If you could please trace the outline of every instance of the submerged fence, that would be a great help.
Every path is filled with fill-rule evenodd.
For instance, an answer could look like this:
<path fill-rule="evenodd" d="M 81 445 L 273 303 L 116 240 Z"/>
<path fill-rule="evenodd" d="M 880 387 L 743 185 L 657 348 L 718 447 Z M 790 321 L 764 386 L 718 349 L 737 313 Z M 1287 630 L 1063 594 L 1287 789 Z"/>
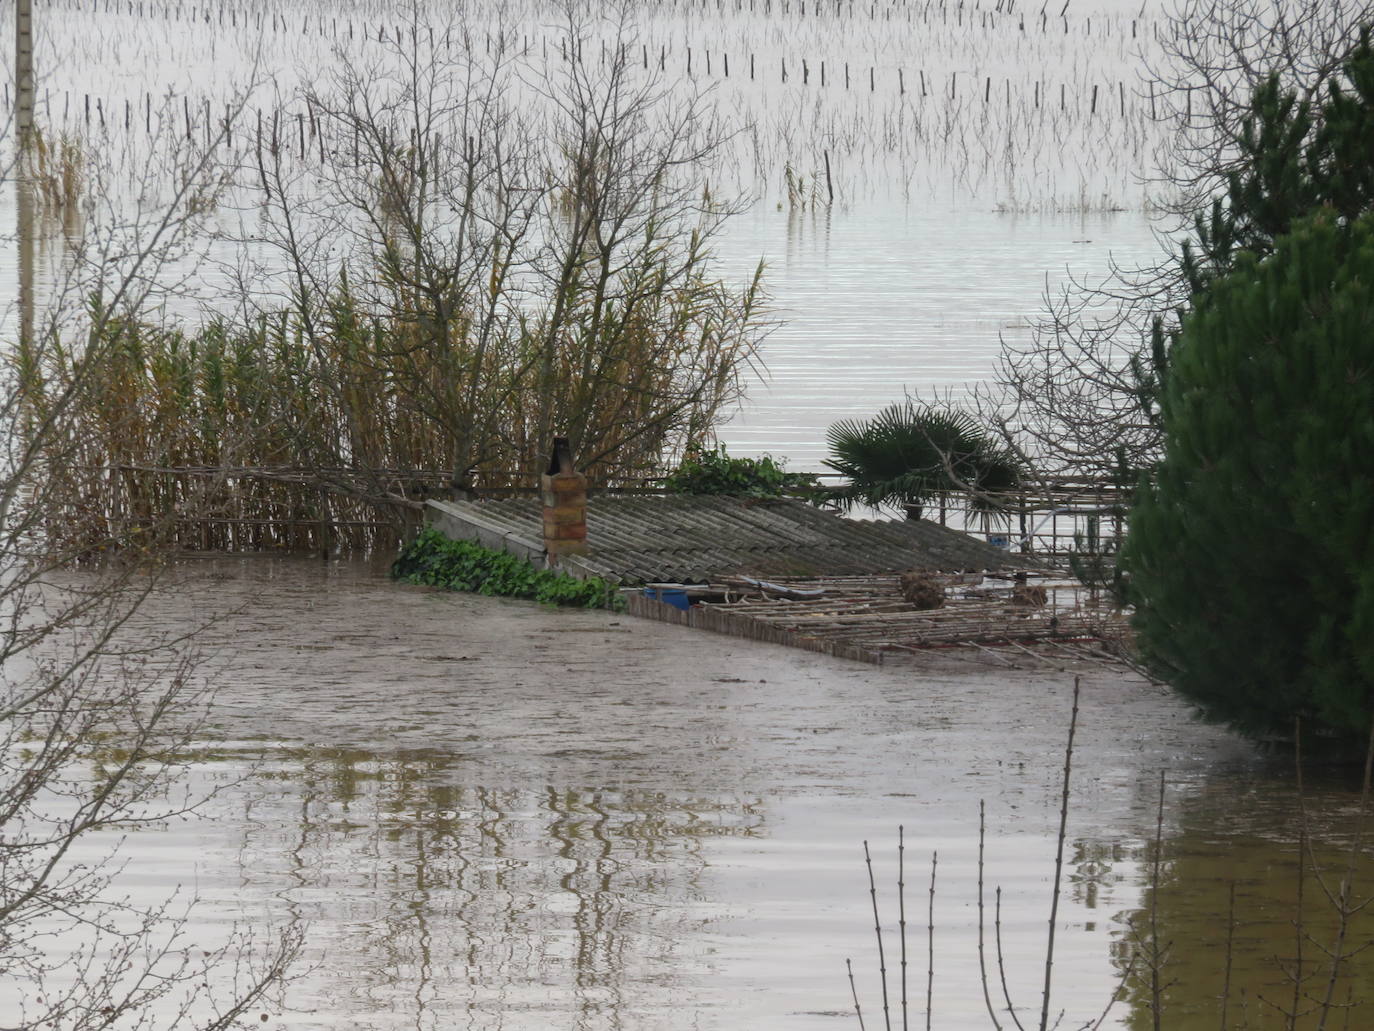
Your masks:
<path fill-rule="evenodd" d="M 394 548 L 423 520 L 424 503 L 428 498 L 493 497 L 536 493 L 537 485 L 526 475 L 488 470 L 455 489 L 449 469 L 324 468 L 297 466 L 241 467 L 119 465 L 103 468 L 83 482 L 105 485 L 99 496 L 83 496 L 81 510 L 64 513 L 62 532 L 78 549 L 137 543 L 185 552 L 358 553 Z M 1124 531 L 1131 492 L 1110 481 L 1081 477 L 1043 477 L 1018 492 L 996 496 L 997 510 L 991 513 L 974 507 L 966 494 L 951 492 L 937 497 L 913 514 L 973 534 L 1007 550 L 1063 566 L 1072 552 L 1112 550 Z M 660 476 L 644 475 L 593 485 L 592 491 L 663 493 Z M 894 514 L 871 511 L 855 514 L 864 518 L 888 518 Z"/>

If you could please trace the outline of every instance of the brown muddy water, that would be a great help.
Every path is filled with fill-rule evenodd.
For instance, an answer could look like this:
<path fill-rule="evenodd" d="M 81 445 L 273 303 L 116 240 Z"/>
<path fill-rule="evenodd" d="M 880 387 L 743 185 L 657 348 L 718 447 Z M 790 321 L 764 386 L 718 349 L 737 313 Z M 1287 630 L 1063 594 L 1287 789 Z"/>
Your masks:
<path fill-rule="evenodd" d="M 1203 724 L 1165 692 L 1121 671 L 1021 660 L 1022 670 L 953 651 L 882 669 L 600 612 L 569 611 L 389 583 L 380 564 L 255 559 L 196 564 L 143 608 L 134 633 L 214 622 L 200 636 L 200 672 L 218 691 L 218 706 L 199 734 L 190 787 L 217 793 L 201 816 L 130 833 L 120 885 L 137 899 L 198 894 L 192 934 L 211 941 L 235 921 L 307 923 L 307 958 L 266 1026 L 325 1028 L 827 1029 L 856 1027 L 844 963 L 851 957 L 868 1028 L 884 1026 L 863 842 L 873 848 L 895 1027 L 900 1027 L 896 834 L 904 826 L 910 1026 L 923 1026 L 932 923 L 934 1028 L 989 1028 L 977 969 L 978 803 L 986 801 L 988 908 L 998 885 L 1008 986 L 1023 1021 L 1038 1021 L 1063 755 L 1075 671 L 1083 685 L 1051 1010 L 1074 1029 L 1095 1018 L 1123 978 L 1130 939 L 1156 914 L 1166 941 L 1166 1028 L 1219 1027 L 1217 998 L 1227 977 L 1228 885 L 1238 885 L 1227 1017 L 1231 1026 L 1277 1027 L 1291 998 L 1298 821 L 1289 766 Z M 1353 830 L 1357 797 L 1343 772 L 1310 776 L 1309 820 L 1319 859 L 1336 859 Z M 1104 1026 L 1150 1027 L 1149 986 L 1134 979 Z M 1159 771 L 1168 785 L 1158 889 L 1150 888 Z M 1324 935 L 1330 908 L 1309 879 L 1307 931 Z M 1369 993 L 1368 961 L 1338 992 Z M 1319 970 L 1317 946 L 1304 943 L 1304 974 Z M 931 855 L 938 852 L 933 921 L 929 918 Z M 1324 973 L 1303 988 L 1323 995 Z"/>

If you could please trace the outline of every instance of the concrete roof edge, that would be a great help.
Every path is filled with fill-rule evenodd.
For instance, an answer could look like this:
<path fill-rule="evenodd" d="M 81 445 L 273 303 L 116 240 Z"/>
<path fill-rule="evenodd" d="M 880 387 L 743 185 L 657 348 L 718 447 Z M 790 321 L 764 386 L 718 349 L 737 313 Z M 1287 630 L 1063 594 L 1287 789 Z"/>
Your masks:
<path fill-rule="evenodd" d="M 473 540 L 489 548 L 506 551 L 539 565 L 544 565 L 544 548 L 542 540 L 536 541 L 494 521 L 445 501 L 431 499 L 426 502 L 426 513 L 432 525 L 451 538 Z"/>

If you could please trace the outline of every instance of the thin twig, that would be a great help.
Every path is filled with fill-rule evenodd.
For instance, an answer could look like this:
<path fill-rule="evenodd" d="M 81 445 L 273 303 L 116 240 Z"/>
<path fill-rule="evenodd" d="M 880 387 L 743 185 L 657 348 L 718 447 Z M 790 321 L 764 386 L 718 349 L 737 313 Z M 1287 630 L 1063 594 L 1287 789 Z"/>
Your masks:
<path fill-rule="evenodd" d="M 1106 1005 L 1087 1031 L 1099 1031 L 1114 1007 L 1115 1003 L 1121 999 L 1124 994 L 1134 972 L 1139 955 L 1133 952 L 1128 960 L 1126 968 Z"/>
<path fill-rule="evenodd" d="M 1234 955 L 1236 883 L 1232 879 L 1229 890 L 1227 936 L 1225 950 L 1224 978 L 1221 999 L 1221 1017 L 1219 1031 L 1228 1031 L 1228 1013 L 1232 968 Z"/>
<path fill-rule="evenodd" d="M 1001 1025 L 997 1019 L 990 995 L 985 955 L 985 905 L 984 884 L 985 862 L 984 856 L 985 842 L 985 802 L 980 799 L 979 812 L 978 872 L 978 951 L 980 970 L 980 976 L 986 1008 L 995 1031 L 1001 1031 Z"/>
<path fill-rule="evenodd" d="M 934 972 L 933 968 L 934 954 L 934 913 L 936 878 L 938 862 L 938 852 L 932 852 L 931 875 L 929 894 L 928 923 L 928 962 L 926 1004 L 926 1031 L 931 1031 L 933 1007 L 933 986 Z"/>
<path fill-rule="evenodd" d="M 1296 945 L 1295 965 L 1292 972 L 1293 984 L 1292 1009 L 1287 1015 L 1290 1028 L 1295 1026 L 1300 1011 L 1304 961 L 1303 947 L 1305 935 L 1304 891 L 1306 867 L 1306 855 L 1309 844 L 1309 839 L 1301 760 L 1301 718 L 1295 720 L 1295 751 L 1296 779 L 1300 812 L 1296 906 L 1294 922 Z"/>
<path fill-rule="evenodd" d="M 1324 1031 L 1333 1003 L 1334 994 L 1353 913 L 1356 908 L 1351 906 L 1358 863 L 1363 851 L 1363 841 L 1366 828 L 1371 790 L 1371 773 L 1374 768 L 1374 725 L 1372 725 L 1366 751 L 1359 808 L 1356 826 L 1356 835 L 1348 854 L 1346 871 L 1340 886 L 1338 906 L 1338 925 L 1336 938 L 1331 955 L 1331 968 L 1321 1008 L 1317 1031 Z"/>
<path fill-rule="evenodd" d="M 1160 974 L 1164 957 L 1159 938 L 1158 919 L 1161 876 L 1165 782 L 1165 771 L 1160 770 L 1156 820 L 1156 832 L 1153 844 L 1153 853 L 1151 867 L 1151 901 L 1149 910 L 1150 930 L 1150 966 L 1152 1022 L 1154 1031 L 1161 1031 L 1162 990 Z"/>
<path fill-rule="evenodd" d="M 885 1026 L 887 1031 L 891 1031 L 890 1011 L 883 941 L 876 897 L 876 885 L 868 843 L 865 839 L 863 844 L 866 864 L 870 881 L 870 893 L 872 901 L 879 958 L 880 979 L 882 992 Z"/>
<path fill-rule="evenodd" d="M 1024 1031 L 1010 996 L 1006 978 L 1006 970 L 1002 947 L 1000 914 L 1001 890 L 1000 885 L 995 892 L 995 902 L 994 933 L 999 973 L 1003 995 L 1013 1022 L 1020 1031 Z"/>
<path fill-rule="evenodd" d="M 1042 1006 L 1039 1031 L 1048 1031 L 1052 981 L 1053 957 L 1058 906 L 1062 889 L 1063 859 L 1069 804 L 1073 746 L 1079 709 L 1081 678 L 1076 676 L 1074 680 L 1073 701 L 1068 738 L 1066 745 L 1059 828 L 1057 837 L 1056 860 L 1046 948 L 1044 986 L 1042 996 Z"/>
<path fill-rule="evenodd" d="M 904 857 L 904 828 L 899 824 L 898 871 L 899 919 L 901 960 L 901 1002 L 903 1031 L 907 1031 L 908 1027 L 907 957 L 906 921 L 905 912 Z"/>
<path fill-rule="evenodd" d="M 846 963 L 853 1000 L 860 1031 L 865 1031 L 865 1026 L 858 997 L 850 959 L 846 957 Z"/>

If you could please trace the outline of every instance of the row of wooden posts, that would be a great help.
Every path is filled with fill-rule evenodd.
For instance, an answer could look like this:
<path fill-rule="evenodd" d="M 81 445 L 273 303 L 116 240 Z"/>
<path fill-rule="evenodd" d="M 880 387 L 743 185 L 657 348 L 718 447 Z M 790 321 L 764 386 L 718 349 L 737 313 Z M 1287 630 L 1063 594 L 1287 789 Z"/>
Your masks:
<path fill-rule="evenodd" d="M 129 133 L 138 123 L 149 136 L 162 129 L 165 108 L 155 109 L 151 93 L 145 93 L 138 104 L 125 97 L 121 110 L 107 103 L 102 96 L 62 92 L 60 124 L 64 128 L 78 117 L 84 127 L 108 131 L 112 122 Z M 181 128 L 187 139 L 195 139 L 198 131 L 209 144 L 222 131 L 225 144 L 233 143 L 233 108 L 227 103 L 222 116 L 217 116 L 208 97 L 193 104 L 187 95 L 180 98 Z M 319 136 L 313 113 L 297 112 L 294 116 L 300 155 L 305 157 L 307 129 L 310 140 Z M 800 78 L 805 86 L 817 72 L 822 87 L 833 81 L 823 60 L 815 69 L 807 59 L 800 59 Z M 1033 109 L 1038 109 L 1051 102 L 1049 85 L 1036 80 L 1031 84 Z M 1120 117 L 1127 116 L 1127 92 L 1123 81 L 1118 81 L 1114 92 L 1107 84 L 1106 95 L 1114 94 Z M 935 83 L 920 69 L 913 92 L 922 98 L 933 95 Z M 1100 83 L 1093 83 L 1088 98 L 1088 117 L 1097 117 L 1102 91 Z M 1056 107 L 1063 112 L 1069 109 L 1068 84 L 1060 82 Z M 953 72 L 942 95 L 954 99 L 958 90 L 959 72 Z M 982 104 L 990 104 L 993 77 L 982 76 Z M 789 74 L 786 57 L 780 59 L 781 82 L 796 78 L 796 64 Z M 279 143 L 278 127 L 282 112 L 271 114 L 272 131 L 268 139 Z M 53 125 L 51 93 L 44 93 L 43 107 L 47 122 Z M 1008 109 L 1013 105 L 1013 83 L 1007 78 L 1002 91 Z M 908 93 L 904 69 L 897 69 L 897 85 L 900 96 Z M 1150 120 L 1158 119 L 1157 99 L 1153 91 L 1148 96 Z M 257 146 L 264 146 L 262 110 L 257 111 Z M 852 77 L 849 63 L 842 64 L 843 87 L 849 90 Z M 876 91 L 876 69 L 872 65 L 867 68 L 869 92 Z M 10 88 L 7 81 L 2 85 L 5 108 L 10 106 Z M 750 78 L 754 76 L 754 57 L 750 56 Z M 712 63 L 708 51 L 706 57 L 708 74 Z M 728 56 L 724 58 L 725 74 L 729 74 Z M 29 110 L 33 111 L 33 101 L 30 97 Z M 692 59 L 688 50 L 689 72 Z"/>
<path fill-rule="evenodd" d="M 869 21 L 916 20 L 929 24 L 936 15 L 941 24 L 963 26 L 966 16 L 971 28 L 976 18 L 979 29 L 997 29 L 1001 17 L 1003 25 L 1024 33 L 1027 26 L 1026 13 L 1016 11 L 1015 0 L 1000 1 L 992 9 L 971 9 L 963 2 L 927 0 L 917 3 L 856 3 L 852 0 L 747 0 L 731 0 L 673 0 L 671 7 L 741 13 L 793 15 L 799 19 L 827 17 L 861 17 L 866 13 Z M 71 6 L 78 10 L 143 18 L 158 17 L 173 21 L 224 26 L 237 27 L 240 21 L 257 31 L 287 32 L 293 29 L 284 12 L 262 5 L 204 7 L 181 4 L 157 4 L 140 0 L 90 0 L 89 6 L 78 1 Z M 1067 0 L 1056 15 L 1050 13 L 1048 2 L 1030 16 L 1030 24 L 1046 34 L 1051 24 L 1067 33 L 1072 32 L 1068 10 L 1072 0 Z M 1130 37 L 1137 38 L 1140 23 L 1151 24 L 1158 35 L 1158 22 L 1148 21 L 1141 16 L 1129 20 Z M 303 13 L 300 20 L 300 34 L 309 34 L 311 16 Z M 1089 15 L 1082 20 L 1083 34 L 1091 36 L 1093 17 Z M 1121 23 L 1122 19 L 1099 17 L 1099 28 Z M 316 34 L 324 35 L 324 17 L 315 17 Z M 329 19 L 333 35 L 338 37 L 338 18 Z M 346 21 L 351 39 L 352 20 Z"/>

